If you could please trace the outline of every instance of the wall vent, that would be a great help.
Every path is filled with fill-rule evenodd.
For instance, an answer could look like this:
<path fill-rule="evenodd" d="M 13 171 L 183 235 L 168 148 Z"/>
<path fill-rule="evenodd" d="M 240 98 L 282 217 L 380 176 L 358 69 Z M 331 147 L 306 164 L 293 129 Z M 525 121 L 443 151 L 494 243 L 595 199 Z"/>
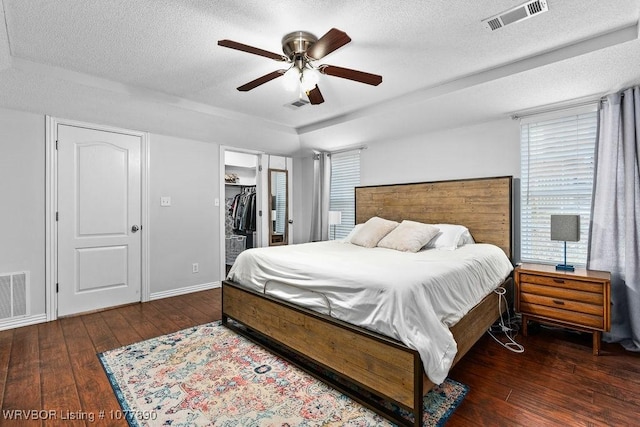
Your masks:
<path fill-rule="evenodd" d="M 16 273 L 4 273 L 0 274 L 0 320 L 28 315 L 28 304 L 29 272 L 18 272 Z"/>
<path fill-rule="evenodd" d="M 530 18 L 535 15 L 548 11 L 547 0 L 534 0 L 508 10 L 486 19 L 482 20 L 484 27 L 492 31 L 494 31 L 507 25 L 521 21 Z"/>

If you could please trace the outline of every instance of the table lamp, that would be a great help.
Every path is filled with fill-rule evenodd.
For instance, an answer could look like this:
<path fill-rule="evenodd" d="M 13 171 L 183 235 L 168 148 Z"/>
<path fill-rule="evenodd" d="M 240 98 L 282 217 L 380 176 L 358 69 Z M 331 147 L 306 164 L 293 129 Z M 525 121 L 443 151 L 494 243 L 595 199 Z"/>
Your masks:
<path fill-rule="evenodd" d="M 333 226 L 333 240 L 335 240 L 335 225 L 340 225 L 341 223 L 341 211 L 329 211 L 328 222 L 330 226 Z"/>
<path fill-rule="evenodd" d="M 575 270 L 574 265 L 567 265 L 567 241 L 575 242 L 580 240 L 580 215 L 564 215 L 551 215 L 550 238 L 555 241 L 564 241 L 564 263 L 556 265 L 556 270 L 571 271 Z"/>

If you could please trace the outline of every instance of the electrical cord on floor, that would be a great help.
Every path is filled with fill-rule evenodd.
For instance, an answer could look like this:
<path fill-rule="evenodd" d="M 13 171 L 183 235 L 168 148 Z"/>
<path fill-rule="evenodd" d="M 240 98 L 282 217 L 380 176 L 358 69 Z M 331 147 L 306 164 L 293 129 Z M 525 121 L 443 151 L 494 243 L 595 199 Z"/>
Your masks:
<path fill-rule="evenodd" d="M 499 287 L 493 291 L 499 295 L 498 303 L 498 307 L 501 319 L 489 328 L 488 333 L 498 344 L 511 351 L 517 353 L 523 353 L 525 348 L 514 340 L 519 330 L 519 326 L 515 320 L 512 321 L 505 295 L 506 291 L 503 287 Z M 499 339 L 493 334 L 497 332 L 503 332 L 506 338 L 506 342 Z M 501 305 L 503 300 L 506 307 L 507 318 L 505 322 Z"/>

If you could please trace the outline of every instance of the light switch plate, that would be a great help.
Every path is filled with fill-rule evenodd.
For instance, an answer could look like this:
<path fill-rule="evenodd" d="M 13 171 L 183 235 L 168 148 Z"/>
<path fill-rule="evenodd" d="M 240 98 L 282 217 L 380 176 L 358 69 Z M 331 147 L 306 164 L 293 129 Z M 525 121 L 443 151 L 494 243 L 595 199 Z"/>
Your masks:
<path fill-rule="evenodd" d="M 160 201 L 160 205 L 164 207 L 168 207 L 171 206 L 171 197 L 167 196 L 162 196 Z"/>

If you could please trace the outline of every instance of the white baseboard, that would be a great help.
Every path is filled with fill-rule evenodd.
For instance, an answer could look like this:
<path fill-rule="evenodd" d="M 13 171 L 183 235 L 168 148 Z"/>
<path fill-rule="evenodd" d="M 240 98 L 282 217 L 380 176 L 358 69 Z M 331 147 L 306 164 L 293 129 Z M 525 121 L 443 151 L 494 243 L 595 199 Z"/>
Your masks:
<path fill-rule="evenodd" d="M 221 281 L 207 283 L 185 287 L 171 290 L 158 292 L 150 294 L 150 301 L 164 298 L 187 294 L 221 287 Z"/>
<path fill-rule="evenodd" d="M 150 294 L 150 300 L 154 300 L 164 298 L 187 294 L 195 292 L 217 288 L 221 287 L 221 281 L 201 284 L 165 291 Z M 41 314 L 0 320 L 0 331 L 47 322 L 47 314 Z"/>
<path fill-rule="evenodd" d="M 44 313 L 42 314 L 21 317 L 17 318 L 12 318 L 0 321 L 0 331 L 10 329 L 41 323 L 47 322 L 47 317 Z"/>

